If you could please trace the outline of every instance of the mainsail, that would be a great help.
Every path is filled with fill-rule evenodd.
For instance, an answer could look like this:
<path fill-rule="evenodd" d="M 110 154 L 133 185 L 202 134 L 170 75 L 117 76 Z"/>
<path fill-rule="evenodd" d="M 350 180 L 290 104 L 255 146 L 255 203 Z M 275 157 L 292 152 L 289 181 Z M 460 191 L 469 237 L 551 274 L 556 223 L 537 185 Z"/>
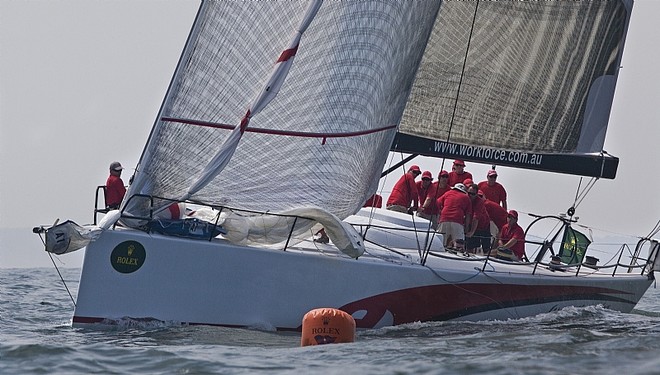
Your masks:
<path fill-rule="evenodd" d="M 355 213 L 374 192 L 440 5 L 441 1 L 331 1 L 323 3 L 300 40 L 295 59 L 275 98 L 253 117 L 232 157 L 220 173 L 207 179 L 189 195 L 189 188 L 198 181 L 233 129 L 237 126 L 271 75 L 273 64 L 290 43 L 293 33 L 307 18 L 310 1 L 203 1 L 184 52 L 125 199 L 125 211 L 136 216 L 148 217 L 150 206 L 147 200 L 130 199 L 137 194 L 174 199 L 185 196 L 194 201 L 260 211 L 282 212 L 300 207 L 318 207 L 342 219 Z M 155 201 L 156 208 L 167 203 Z"/>
<path fill-rule="evenodd" d="M 495 164 L 599 177 L 614 178 L 619 160 L 602 151 L 633 0 L 584 0 L 527 1 L 523 0 L 474 1 L 446 1 L 441 8 L 418 73 L 393 149 L 398 151 L 440 157 L 458 158 Z"/>

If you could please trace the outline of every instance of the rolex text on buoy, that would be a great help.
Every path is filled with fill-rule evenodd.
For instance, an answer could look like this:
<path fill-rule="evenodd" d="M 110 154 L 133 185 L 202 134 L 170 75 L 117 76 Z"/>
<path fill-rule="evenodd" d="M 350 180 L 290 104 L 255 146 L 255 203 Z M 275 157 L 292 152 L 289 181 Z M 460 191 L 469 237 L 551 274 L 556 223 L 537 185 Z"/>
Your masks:
<path fill-rule="evenodd" d="M 319 308 L 310 311 L 304 315 L 302 323 L 302 329 L 301 346 L 318 345 L 340 343 L 349 343 L 355 341 L 356 324 L 354 318 L 349 314 L 336 308 Z"/>

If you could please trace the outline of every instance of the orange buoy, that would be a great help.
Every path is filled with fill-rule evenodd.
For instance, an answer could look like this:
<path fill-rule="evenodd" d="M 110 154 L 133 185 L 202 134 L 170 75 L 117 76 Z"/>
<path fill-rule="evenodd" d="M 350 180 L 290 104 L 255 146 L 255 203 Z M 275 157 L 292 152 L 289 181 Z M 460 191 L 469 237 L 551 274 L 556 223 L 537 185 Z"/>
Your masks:
<path fill-rule="evenodd" d="M 330 308 L 319 308 L 310 311 L 304 315 L 302 323 L 302 329 L 301 346 L 318 345 L 338 343 L 346 343 L 353 342 L 355 338 L 356 324 L 354 318 L 349 314 L 338 309 Z"/>

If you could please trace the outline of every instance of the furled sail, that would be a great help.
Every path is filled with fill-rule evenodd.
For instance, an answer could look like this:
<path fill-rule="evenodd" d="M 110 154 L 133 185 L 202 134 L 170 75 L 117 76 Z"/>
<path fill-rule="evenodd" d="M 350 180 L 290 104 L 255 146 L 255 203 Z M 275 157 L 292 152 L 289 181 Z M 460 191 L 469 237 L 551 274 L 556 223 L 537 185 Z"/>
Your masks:
<path fill-rule="evenodd" d="M 446 1 L 441 8 L 418 73 L 393 150 L 439 157 L 458 158 L 494 164 L 599 177 L 614 178 L 619 159 L 603 153 L 603 146 L 633 0 L 558 0 L 554 1 L 512 0 L 486 1 Z"/>
<path fill-rule="evenodd" d="M 185 196 L 194 201 L 258 211 L 281 212 L 301 207 L 317 207 L 341 218 L 354 214 L 375 189 L 437 14 L 442 1 L 327 1 L 322 4 L 309 24 L 296 50 L 295 64 L 289 65 L 287 78 L 277 82 L 279 92 L 258 115 L 252 116 L 240 142 L 221 172 L 205 178 L 205 170 L 232 131 L 241 121 L 271 77 L 274 63 L 291 42 L 293 34 L 308 17 L 314 1 L 203 1 L 186 46 L 124 202 L 125 212 L 147 218 L 151 205 L 148 199 L 139 199 L 139 194 L 174 199 Z M 152 206 L 163 206 L 166 202 L 157 200 Z"/>

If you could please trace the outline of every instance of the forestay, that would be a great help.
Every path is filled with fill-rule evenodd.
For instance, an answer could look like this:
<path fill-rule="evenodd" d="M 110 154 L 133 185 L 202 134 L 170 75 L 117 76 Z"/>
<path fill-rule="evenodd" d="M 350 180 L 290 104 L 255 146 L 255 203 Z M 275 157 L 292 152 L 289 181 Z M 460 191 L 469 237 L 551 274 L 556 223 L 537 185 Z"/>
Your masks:
<path fill-rule="evenodd" d="M 189 196 L 191 200 L 252 210 L 278 212 L 301 207 L 317 207 L 341 218 L 354 214 L 374 191 L 403 111 L 418 66 L 440 5 L 440 1 L 356 1 L 324 1 L 301 37 L 293 63 L 276 96 L 250 122 L 226 167 Z M 203 1 L 181 59 L 125 200 L 138 193 L 168 198 L 186 197 L 190 187 L 202 176 L 204 170 L 265 86 L 277 61 L 303 23 L 310 7 L 309 1 Z M 148 216 L 147 200 L 134 200 L 125 210 L 133 215 Z"/>

